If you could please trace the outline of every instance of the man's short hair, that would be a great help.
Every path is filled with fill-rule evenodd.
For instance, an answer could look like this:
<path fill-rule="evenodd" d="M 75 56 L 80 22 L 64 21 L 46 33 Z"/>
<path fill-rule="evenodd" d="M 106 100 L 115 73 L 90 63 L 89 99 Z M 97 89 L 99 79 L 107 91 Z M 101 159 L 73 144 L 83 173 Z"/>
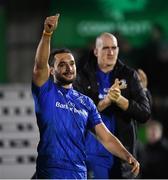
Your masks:
<path fill-rule="evenodd" d="M 60 49 L 53 49 L 50 54 L 49 61 L 49 65 L 53 67 L 56 59 L 55 56 L 57 54 L 64 53 L 68 53 L 72 54 L 71 50 L 70 50 L 66 48 L 62 48 Z"/>

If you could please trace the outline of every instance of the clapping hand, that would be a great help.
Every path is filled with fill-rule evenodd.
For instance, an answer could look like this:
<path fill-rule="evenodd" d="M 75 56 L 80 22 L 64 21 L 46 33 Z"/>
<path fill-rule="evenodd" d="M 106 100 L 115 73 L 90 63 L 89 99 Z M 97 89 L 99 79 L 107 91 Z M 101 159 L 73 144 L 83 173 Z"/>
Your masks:
<path fill-rule="evenodd" d="M 124 82 L 119 80 L 120 79 L 115 79 L 115 82 L 114 83 L 109 90 L 107 96 L 111 101 L 115 103 L 120 99 L 121 95 L 121 89 L 125 89 L 127 86 L 127 84 L 126 83 L 122 83 Z"/>

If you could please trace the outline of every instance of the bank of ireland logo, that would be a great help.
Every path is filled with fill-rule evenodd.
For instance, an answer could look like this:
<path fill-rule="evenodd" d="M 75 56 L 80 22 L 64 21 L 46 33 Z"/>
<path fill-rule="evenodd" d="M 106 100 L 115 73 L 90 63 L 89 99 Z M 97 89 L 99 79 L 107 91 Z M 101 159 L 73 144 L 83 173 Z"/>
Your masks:
<path fill-rule="evenodd" d="M 70 101 L 67 102 L 69 103 L 67 103 L 70 108 L 75 108 L 75 104 Z"/>

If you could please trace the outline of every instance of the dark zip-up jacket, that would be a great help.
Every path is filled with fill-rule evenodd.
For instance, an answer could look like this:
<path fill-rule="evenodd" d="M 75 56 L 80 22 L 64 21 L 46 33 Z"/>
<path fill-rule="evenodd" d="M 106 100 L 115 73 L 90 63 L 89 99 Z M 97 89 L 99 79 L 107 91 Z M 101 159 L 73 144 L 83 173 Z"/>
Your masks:
<path fill-rule="evenodd" d="M 100 113 L 102 113 L 108 116 L 112 110 L 116 118 L 116 134 L 115 134 L 127 149 L 130 152 L 136 157 L 136 131 L 137 123 L 145 123 L 150 117 L 151 111 L 149 99 L 147 97 L 145 92 L 140 84 L 136 71 L 132 69 L 124 64 L 118 59 L 113 71 L 113 76 L 111 80 L 111 85 L 113 84 L 116 78 L 125 80 L 127 84 L 127 88 L 121 90 L 121 95 L 129 100 L 129 108 L 125 111 L 118 107 L 114 104 L 112 104 L 107 108 Z M 98 88 L 99 84 L 97 83 L 96 76 L 97 63 L 96 60 L 91 60 L 86 63 L 82 69 L 80 68 L 78 73 L 77 78 L 73 85 L 73 87 L 82 93 L 90 97 L 95 103 L 97 105 L 99 101 L 98 96 Z"/>

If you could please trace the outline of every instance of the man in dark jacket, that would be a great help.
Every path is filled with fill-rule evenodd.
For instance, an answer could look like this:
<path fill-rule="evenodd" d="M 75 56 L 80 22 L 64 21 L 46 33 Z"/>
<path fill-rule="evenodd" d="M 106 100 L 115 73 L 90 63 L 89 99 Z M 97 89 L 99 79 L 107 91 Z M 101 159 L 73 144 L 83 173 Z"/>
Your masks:
<path fill-rule="evenodd" d="M 140 154 L 140 160 L 142 167 L 141 165 L 140 178 L 143 179 L 168 179 L 167 167 L 168 157 L 168 142 L 166 138 L 164 137 L 163 132 L 163 128 L 162 124 L 159 121 L 152 119 L 146 124 L 145 129 L 146 139 L 147 141 L 142 147 Z"/>
<path fill-rule="evenodd" d="M 86 62 L 83 68 L 80 68 L 77 78 L 73 86 L 78 90 L 83 93 L 92 98 L 101 114 L 102 118 L 108 129 L 116 135 L 130 152 L 136 155 L 136 122 L 142 123 L 146 122 L 149 118 L 151 113 L 149 101 L 139 81 L 136 71 L 130 68 L 121 62 L 118 58 L 119 49 L 118 45 L 117 40 L 112 34 L 108 33 L 102 33 L 96 40 L 96 45 L 94 50 L 94 54 L 97 58 L 93 58 Z M 102 145 L 96 140 L 94 138 L 91 133 L 88 132 L 87 135 L 87 165 L 89 174 L 88 175 L 89 178 L 101 179 L 116 178 L 133 178 L 133 175 L 130 170 L 130 167 L 123 162 L 122 162 L 117 158 L 108 153 Z"/>

